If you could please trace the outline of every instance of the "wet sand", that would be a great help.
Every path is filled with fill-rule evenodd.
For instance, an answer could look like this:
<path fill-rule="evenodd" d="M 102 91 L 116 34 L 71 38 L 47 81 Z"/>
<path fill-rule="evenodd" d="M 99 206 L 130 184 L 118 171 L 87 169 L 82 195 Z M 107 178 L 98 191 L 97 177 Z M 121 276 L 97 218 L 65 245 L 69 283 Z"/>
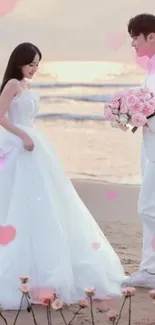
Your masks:
<path fill-rule="evenodd" d="M 57 151 L 69 177 L 73 179 L 88 179 L 94 181 L 104 181 L 129 184 L 140 184 L 141 180 L 140 161 L 141 135 L 142 133 L 140 129 L 134 134 L 129 131 L 125 132 L 111 127 L 108 122 L 88 121 L 82 121 L 44 120 L 38 120 L 36 124 L 37 128 L 41 129 L 48 138 Z"/>

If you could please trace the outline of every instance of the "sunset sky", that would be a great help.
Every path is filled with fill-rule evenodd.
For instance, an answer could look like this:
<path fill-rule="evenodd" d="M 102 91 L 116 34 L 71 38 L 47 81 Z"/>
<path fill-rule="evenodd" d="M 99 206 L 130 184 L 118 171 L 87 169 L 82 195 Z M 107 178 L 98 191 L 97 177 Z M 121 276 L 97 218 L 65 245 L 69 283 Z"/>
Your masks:
<path fill-rule="evenodd" d="M 39 0 L 17 0 L 15 8 L 6 15 L 1 14 L 0 21 L 0 35 L 1 45 L 0 49 L 1 53 L 0 58 L 0 71 L 2 70 L 13 48 L 19 43 L 25 41 L 30 41 L 38 45 L 43 53 L 44 61 L 121 61 L 134 62 L 134 53 L 130 46 L 130 39 L 126 31 L 126 26 L 129 19 L 134 15 L 144 12 L 155 13 L 155 5 L 154 0 L 143 1 L 141 0 L 113 0 L 109 1 L 101 0 Z M 105 38 L 108 33 L 113 31 L 126 33 L 126 39 L 124 44 L 117 51 L 113 49 L 105 42 Z M 4 11 L 4 1 L 0 0 L 0 13 Z M 15 2 L 15 0 L 5 0 L 8 3 Z"/>

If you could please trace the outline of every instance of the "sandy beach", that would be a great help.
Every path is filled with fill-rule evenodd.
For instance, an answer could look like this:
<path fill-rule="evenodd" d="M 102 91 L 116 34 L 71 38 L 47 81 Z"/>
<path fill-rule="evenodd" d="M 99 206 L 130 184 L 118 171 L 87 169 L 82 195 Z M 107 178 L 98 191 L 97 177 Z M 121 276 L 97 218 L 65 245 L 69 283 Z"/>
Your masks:
<path fill-rule="evenodd" d="M 130 131 L 124 132 L 117 129 L 113 129 L 108 122 L 90 121 L 73 121 L 53 120 L 47 121 L 38 120 L 35 126 L 44 133 L 48 138 L 57 151 L 69 177 L 73 179 L 85 179 L 112 182 L 126 184 L 141 184 L 140 158 L 141 140 L 141 130 L 138 130 L 136 134 L 131 133 Z M 103 110 L 103 105 L 99 108 Z"/>

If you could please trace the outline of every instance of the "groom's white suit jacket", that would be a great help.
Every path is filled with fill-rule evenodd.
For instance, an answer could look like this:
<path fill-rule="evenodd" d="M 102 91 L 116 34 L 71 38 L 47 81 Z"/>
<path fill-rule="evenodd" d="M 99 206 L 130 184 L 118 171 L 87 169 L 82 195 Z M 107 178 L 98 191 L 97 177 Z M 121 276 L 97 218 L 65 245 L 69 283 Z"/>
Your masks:
<path fill-rule="evenodd" d="M 146 159 L 153 161 L 154 163 L 155 161 L 155 116 L 151 117 L 153 118 L 148 119 L 148 126 L 144 126 L 143 129 L 143 149 L 142 156 L 144 157 L 141 159 L 146 161 Z M 151 71 L 146 78 L 144 86 L 148 88 L 155 94 L 155 55 L 154 55 L 151 60 L 151 65 L 152 63 L 153 71 L 151 68 Z"/>

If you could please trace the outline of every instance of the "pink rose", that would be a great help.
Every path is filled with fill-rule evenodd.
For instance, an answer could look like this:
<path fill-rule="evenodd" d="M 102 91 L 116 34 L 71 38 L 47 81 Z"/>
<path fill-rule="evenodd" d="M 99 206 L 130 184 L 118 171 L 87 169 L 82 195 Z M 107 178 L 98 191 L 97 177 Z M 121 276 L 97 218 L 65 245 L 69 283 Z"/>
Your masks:
<path fill-rule="evenodd" d="M 143 108 L 142 113 L 146 116 L 148 116 L 154 113 L 155 110 L 155 102 L 153 107 L 153 105 L 151 105 L 151 101 L 148 102 L 146 102 L 143 104 Z"/>
<path fill-rule="evenodd" d="M 139 98 L 143 101 L 147 101 L 151 99 L 152 99 L 152 95 L 150 94 L 145 94 L 143 95 Z"/>
<path fill-rule="evenodd" d="M 132 125 L 138 127 L 142 126 L 147 122 L 147 118 L 141 113 L 136 113 L 132 116 L 131 121 Z"/>
<path fill-rule="evenodd" d="M 126 114 L 128 112 L 128 108 L 126 104 L 126 99 L 123 95 L 121 99 L 120 111 L 122 114 Z"/>
<path fill-rule="evenodd" d="M 125 98 L 130 96 L 133 95 L 137 96 L 137 89 L 136 88 L 132 89 L 133 88 L 129 89 L 125 89 L 123 93 L 122 92 L 122 96 L 126 97 Z"/>
<path fill-rule="evenodd" d="M 112 113 L 114 114 L 118 114 L 119 110 L 117 109 L 112 109 Z"/>
<path fill-rule="evenodd" d="M 140 88 L 137 92 L 137 96 L 138 96 L 140 100 L 144 101 L 148 100 L 152 98 L 152 94 L 148 88 Z"/>
<path fill-rule="evenodd" d="M 86 300 L 80 300 L 79 304 L 81 308 L 85 308 L 89 306 L 88 301 Z"/>
<path fill-rule="evenodd" d="M 155 109 L 155 97 L 154 97 L 147 102 L 154 107 L 154 111 Z"/>
<path fill-rule="evenodd" d="M 118 110 L 120 106 L 120 104 L 118 100 L 114 100 L 116 101 L 112 101 L 111 106 L 112 110 L 115 109 L 117 109 Z"/>
<path fill-rule="evenodd" d="M 111 121 L 119 121 L 119 115 L 115 114 L 113 114 L 111 118 Z"/>
<path fill-rule="evenodd" d="M 150 297 L 154 300 L 155 300 L 155 289 L 151 290 L 149 292 Z"/>
<path fill-rule="evenodd" d="M 92 295 L 95 295 L 95 288 L 93 287 L 89 287 L 91 288 L 87 288 L 86 287 L 85 292 L 88 297 L 94 296 Z"/>
<path fill-rule="evenodd" d="M 151 93 L 149 88 L 140 88 L 139 91 L 140 93 L 145 94 L 150 94 Z"/>
<path fill-rule="evenodd" d="M 122 114 L 124 114 L 128 113 L 128 109 L 127 106 L 123 105 L 125 106 L 121 106 L 121 110 L 120 110 Z"/>
<path fill-rule="evenodd" d="M 150 93 L 150 89 L 146 87 L 142 88 L 141 87 L 142 92 L 146 93 Z"/>
<path fill-rule="evenodd" d="M 112 114 L 112 112 L 109 106 L 107 107 L 105 107 L 104 111 L 104 115 L 106 120 L 111 120 Z"/>
<path fill-rule="evenodd" d="M 29 279 L 29 276 L 22 276 L 20 277 L 21 283 L 27 283 Z"/>
<path fill-rule="evenodd" d="M 59 299 L 55 299 L 52 303 L 51 305 L 54 310 L 58 310 L 62 309 L 63 305 L 63 302 Z"/>
<path fill-rule="evenodd" d="M 53 302 L 54 300 L 54 295 L 52 298 L 50 295 L 48 296 L 49 295 L 42 297 L 41 302 L 42 306 L 47 306 Z"/>
<path fill-rule="evenodd" d="M 155 98 L 152 98 L 151 101 L 150 99 L 148 103 L 152 106 L 153 112 L 154 114 L 155 110 Z"/>
<path fill-rule="evenodd" d="M 140 101 L 138 102 L 133 106 L 130 107 L 129 111 L 132 116 L 133 114 L 142 112 L 143 108 L 143 103 L 141 103 Z"/>
<path fill-rule="evenodd" d="M 139 103 L 139 101 L 138 97 L 133 94 L 132 94 L 126 97 L 126 105 L 128 108 L 129 109 L 130 109 Z"/>
<path fill-rule="evenodd" d="M 22 283 L 20 286 L 20 291 L 24 294 L 25 294 L 29 293 L 30 289 L 30 286 L 26 283 Z"/>
<path fill-rule="evenodd" d="M 135 296 L 136 290 L 134 287 L 127 287 L 123 289 L 122 290 L 122 294 L 127 297 L 130 297 Z"/>

